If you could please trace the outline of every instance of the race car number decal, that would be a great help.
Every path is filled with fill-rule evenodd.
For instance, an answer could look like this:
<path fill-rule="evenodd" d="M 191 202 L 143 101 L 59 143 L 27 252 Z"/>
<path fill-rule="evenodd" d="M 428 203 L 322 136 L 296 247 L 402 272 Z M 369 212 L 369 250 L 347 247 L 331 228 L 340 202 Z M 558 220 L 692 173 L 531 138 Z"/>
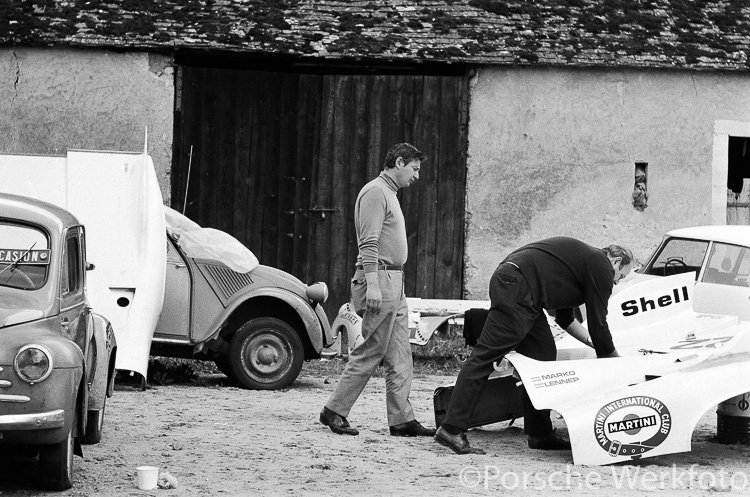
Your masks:
<path fill-rule="evenodd" d="M 716 337 L 701 339 L 692 339 L 680 341 L 677 345 L 670 347 L 670 350 L 682 350 L 704 348 L 716 348 L 722 346 L 722 344 L 734 338 L 730 336 L 728 337 Z"/>
<path fill-rule="evenodd" d="M 645 396 L 634 396 L 616 400 L 607 404 L 600 409 L 595 418 L 594 431 L 598 444 L 613 457 L 622 456 L 638 459 L 645 453 L 660 445 L 669 435 L 671 428 L 671 415 L 669 409 L 660 401 L 654 398 Z"/>

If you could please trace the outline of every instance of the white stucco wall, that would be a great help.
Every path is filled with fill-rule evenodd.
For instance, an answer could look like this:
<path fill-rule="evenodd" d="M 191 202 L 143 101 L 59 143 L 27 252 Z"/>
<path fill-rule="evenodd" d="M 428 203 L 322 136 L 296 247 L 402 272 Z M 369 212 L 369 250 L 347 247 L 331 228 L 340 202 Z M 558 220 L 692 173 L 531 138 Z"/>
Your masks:
<path fill-rule="evenodd" d="M 625 69 L 619 70 L 510 67 L 490 67 L 481 69 L 472 83 L 469 134 L 465 294 L 468 299 L 487 299 L 487 282 L 500 260 L 512 250 L 528 242 L 555 235 L 575 236 L 597 247 L 617 243 L 630 247 L 638 259 L 644 260 L 669 228 L 712 223 L 712 171 L 715 123 L 720 120 L 750 122 L 750 74 Z M 648 163 L 648 208 L 642 213 L 632 207 L 635 163 L 638 159 Z"/>
<path fill-rule="evenodd" d="M 165 202 L 169 200 L 170 174 L 173 127 L 174 75 L 171 57 L 162 55 L 143 53 L 121 53 L 99 50 L 41 47 L 37 48 L 0 48 L 0 153 L 64 155 L 68 149 L 128 151 L 143 151 L 145 131 L 148 127 L 148 150 L 154 161 Z"/>

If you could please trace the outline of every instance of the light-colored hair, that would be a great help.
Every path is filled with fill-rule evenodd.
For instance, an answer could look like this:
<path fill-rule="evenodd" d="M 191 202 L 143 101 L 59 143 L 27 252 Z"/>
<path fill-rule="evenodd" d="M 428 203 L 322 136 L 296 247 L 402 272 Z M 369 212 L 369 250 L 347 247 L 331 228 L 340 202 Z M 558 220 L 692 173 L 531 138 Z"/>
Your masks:
<path fill-rule="evenodd" d="M 632 252 L 628 249 L 618 245 L 613 244 L 606 247 L 602 248 L 602 250 L 610 259 L 621 258 L 620 268 L 624 266 L 629 264 L 634 261 L 634 257 Z"/>

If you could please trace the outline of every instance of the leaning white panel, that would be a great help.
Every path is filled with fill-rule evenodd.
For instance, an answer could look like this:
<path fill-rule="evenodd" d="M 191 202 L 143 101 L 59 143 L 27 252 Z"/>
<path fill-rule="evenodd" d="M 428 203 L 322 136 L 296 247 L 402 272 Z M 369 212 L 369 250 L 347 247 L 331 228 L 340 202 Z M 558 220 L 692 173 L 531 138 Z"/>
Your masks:
<path fill-rule="evenodd" d="M 68 151 L 66 157 L 15 155 L 0 155 L 0 191 L 37 198 L 67 209 L 84 224 L 87 238 L 87 260 L 95 265 L 95 269 L 87 273 L 88 296 L 93 309 L 111 320 L 118 344 L 116 369 L 134 371 L 146 378 L 151 341 L 163 303 L 166 259 L 166 236 L 162 197 L 152 160 L 146 153 L 83 151 Z"/>
<path fill-rule="evenodd" d="M 96 269 L 88 273 L 89 294 L 93 308 L 108 317 L 112 323 L 119 347 L 116 363 L 117 369 L 135 371 L 146 377 L 151 340 L 163 305 L 166 261 L 166 232 L 161 193 L 152 160 L 147 154 L 71 151 L 68 155 L 68 209 L 85 224 L 89 252 L 87 259 L 96 265 Z"/>

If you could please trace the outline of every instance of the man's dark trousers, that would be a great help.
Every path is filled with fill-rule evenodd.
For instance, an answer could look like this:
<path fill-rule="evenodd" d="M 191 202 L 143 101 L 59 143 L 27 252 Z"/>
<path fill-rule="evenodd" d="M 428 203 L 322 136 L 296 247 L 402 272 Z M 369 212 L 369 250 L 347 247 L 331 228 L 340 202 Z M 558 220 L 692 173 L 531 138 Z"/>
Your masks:
<path fill-rule="evenodd" d="M 453 392 L 444 423 L 466 430 L 471 416 L 489 376 L 494 370 L 493 363 L 500 360 L 509 352 L 515 350 L 519 353 L 536 360 L 551 361 L 556 360 L 556 346 L 545 315 L 540 307 L 535 308 L 530 290 L 519 269 L 508 263 L 501 263 L 491 278 L 489 288 L 491 307 L 481 334 L 469 358 L 460 371 Z M 553 430 L 548 410 L 536 410 L 524 390 L 524 431 L 529 435 L 544 435 Z"/>

